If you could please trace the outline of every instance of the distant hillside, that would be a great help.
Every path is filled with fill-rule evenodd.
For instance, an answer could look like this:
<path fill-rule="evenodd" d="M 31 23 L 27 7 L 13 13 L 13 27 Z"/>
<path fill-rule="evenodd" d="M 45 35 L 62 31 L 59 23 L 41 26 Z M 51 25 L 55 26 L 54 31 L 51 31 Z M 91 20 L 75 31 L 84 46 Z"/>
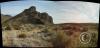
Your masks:
<path fill-rule="evenodd" d="M 7 15 L 5 15 L 1 14 L 1 23 L 2 23 L 7 20 L 11 18 L 13 16 Z"/>

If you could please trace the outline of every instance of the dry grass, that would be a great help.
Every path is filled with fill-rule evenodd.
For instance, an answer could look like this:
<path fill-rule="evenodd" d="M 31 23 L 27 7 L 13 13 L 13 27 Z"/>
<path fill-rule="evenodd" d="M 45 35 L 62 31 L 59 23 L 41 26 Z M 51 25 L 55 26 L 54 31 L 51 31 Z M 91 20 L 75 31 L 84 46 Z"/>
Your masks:
<path fill-rule="evenodd" d="M 64 26 L 57 25 L 59 26 L 51 26 L 43 27 L 39 26 L 35 28 L 34 27 L 31 31 L 21 30 L 6 30 L 2 32 L 3 36 L 2 34 L 3 40 L 3 46 L 12 46 L 23 47 L 27 47 L 25 46 L 30 47 L 52 47 L 67 48 L 75 48 L 80 47 L 78 48 L 86 47 L 87 47 L 87 48 L 92 46 L 93 47 L 97 47 L 97 43 L 96 45 L 98 38 L 98 36 L 97 27 L 93 26 L 93 27 L 89 25 L 88 27 L 87 25 L 88 29 L 87 31 L 85 30 L 87 32 L 93 33 L 95 35 L 91 37 L 93 37 L 90 43 L 85 45 L 80 43 L 80 42 L 79 38 L 81 33 L 82 33 L 80 29 L 81 28 L 76 26 L 76 28 L 72 26 L 71 28 L 66 28 L 66 26 L 62 25 Z M 82 32 L 84 30 L 83 28 Z M 44 31 L 45 30 L 47 31 Z M 50 34 L 52 35 L 49 35 Z"/>
<path fill-rule="evenodd" d="M 3 46 L 6 46 L 11 47 L 9 46 L 14 47 L 12 46 L 17 47 L 52 47 L 52 44 L 51 43 L 46 41 L 40 38 L 43 36 L 39 36 L 37 32 L 30 31 L 28 32 L 24 32 L 17 30 L 13 30 L 11 31 L 4 31 L 2 32 L 3 36 L 2 35 L 3 39 Z"/>

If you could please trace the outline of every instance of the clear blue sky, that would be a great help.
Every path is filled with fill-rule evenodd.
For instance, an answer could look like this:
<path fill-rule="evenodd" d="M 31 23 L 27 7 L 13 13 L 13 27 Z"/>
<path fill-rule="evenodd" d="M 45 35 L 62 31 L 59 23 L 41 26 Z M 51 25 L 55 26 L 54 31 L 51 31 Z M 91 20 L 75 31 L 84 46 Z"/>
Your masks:
<path fill-rule="evenodd" d="M 71 22 L 80 23 L 98 23 L 99 21 L 99 8 L 100 4 L 87 2 L 75 1 L 63 1 L 65 2 L 61 1 L 35 1 L 29 0 L 31 1 L 15 1 L 0 3 L 1 5 L 1 12 L 2 14 L 6 14 L 14 16 L 20 13 L 25 9 L 29 8 L 31 6 L 35 6 L 37 10 L 37 11 L 42 12 L 46 12 L 51 16 L 53 17 L 53 22 L 56 23 L 73 23 Z"/>

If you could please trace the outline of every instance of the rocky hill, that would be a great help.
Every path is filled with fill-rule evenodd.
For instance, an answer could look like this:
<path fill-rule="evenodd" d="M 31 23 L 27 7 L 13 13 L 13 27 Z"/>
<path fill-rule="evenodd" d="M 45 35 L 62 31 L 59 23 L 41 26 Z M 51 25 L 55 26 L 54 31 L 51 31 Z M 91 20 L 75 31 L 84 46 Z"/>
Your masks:
<path fill-rule="evenodd" d="M 15 26 L 15 27 L 19 27 L 19 25 L 29 24 L 36 25 L 40 24 L 45 25 L 49 25 L 53 24 L 53 21 L 51 16 L 49 15 L 47 15 L 49 14 L 45 12 L 41 13 L 35 10 L 37 9 L 33 6 L 32 5 L 29 9 L 25 9 L 24 11 L 17 15 L 8 20 L 6 20 L 3 24 L 3 26 L 9 27 L 8 26 L 11 28 Z"/>

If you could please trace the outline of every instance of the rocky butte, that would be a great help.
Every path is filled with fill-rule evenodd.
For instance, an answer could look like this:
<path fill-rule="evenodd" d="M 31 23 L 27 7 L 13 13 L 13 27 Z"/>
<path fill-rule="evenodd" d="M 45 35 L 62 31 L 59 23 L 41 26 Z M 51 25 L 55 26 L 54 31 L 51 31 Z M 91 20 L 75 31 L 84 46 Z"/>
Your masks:
<path fill-rule="evenodd" d="M 8 20 L 6 20 L 3 24 L 3 26 L 11 27 L 16 26 L 17 27 L 21 25 L 28 24 L 39 25 L 37 24 L 44 25 L 49 25 L 53 24 L 53 20 L 51 16 L 49 15 L 47 15 L 49 14 L 45 12 L 41 13 L 37 11 L 36 10 L 35 6 L 31 6 L 30 8 L 24 10 L 24 11 L 17 15 L 13 17 Z"/>

